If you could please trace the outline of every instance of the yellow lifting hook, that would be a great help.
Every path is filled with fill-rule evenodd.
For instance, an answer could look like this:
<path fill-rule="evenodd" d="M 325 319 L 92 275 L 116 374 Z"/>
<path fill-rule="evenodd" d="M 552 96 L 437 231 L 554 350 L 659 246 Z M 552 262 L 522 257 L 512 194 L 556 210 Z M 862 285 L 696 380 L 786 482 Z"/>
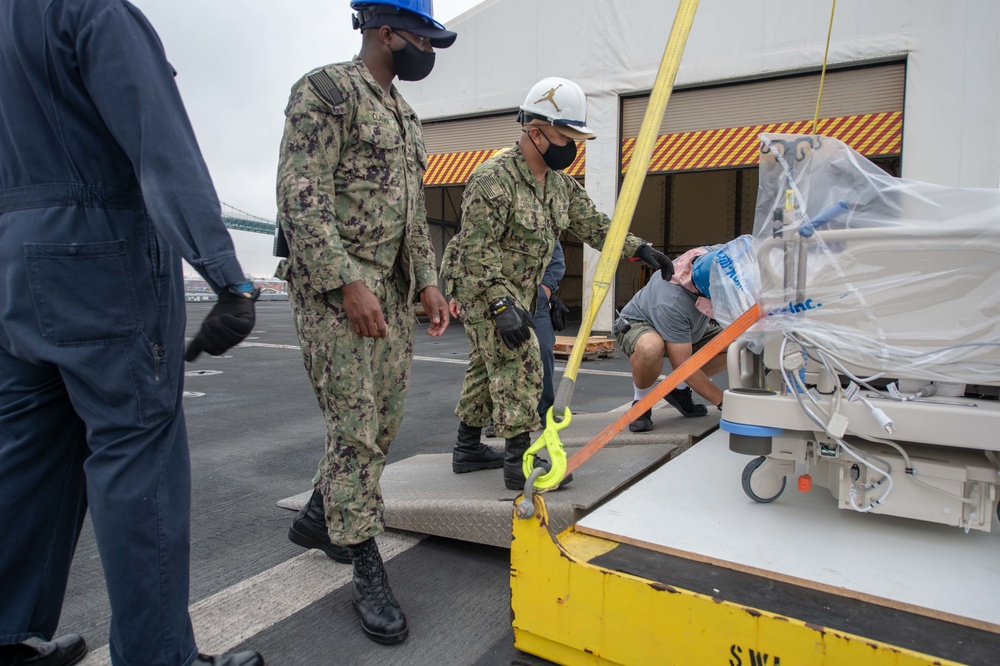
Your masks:
<path fill-rule="evenodd" d="M 535 475 L 532 486 L 528 486 L 525 494 L 530 494 L 530 487 L 542 492 L 556 488 L 562 480 L 566 472 L 567 464 L 567 456 L 557 433 L 564 429 L 570 424 L 572 416 L 569 407 L 565 408 L 562 421 L 554 421 L 552 406 L 546 413 L 546 427 L 541 436 L 528 448 L 523 456 L 522 463 L 524 476 L 530 481 L 535 471 L 534 462 L 536 453 L 544 447 L 551 461 L 551 466 L 548 472 L 540 476 Z"/>

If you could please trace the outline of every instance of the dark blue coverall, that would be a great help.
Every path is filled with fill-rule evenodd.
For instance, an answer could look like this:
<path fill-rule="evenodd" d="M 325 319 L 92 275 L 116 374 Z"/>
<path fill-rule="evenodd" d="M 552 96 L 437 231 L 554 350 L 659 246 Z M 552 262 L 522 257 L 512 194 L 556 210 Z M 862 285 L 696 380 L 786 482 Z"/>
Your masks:
<path fill-rule="evenodd" d="M 125 0 L 6 0 L 0 4 L 0 540 L 0 644 L 15 644 L 33 636 L 49 640 L 57 628 L 72 555 L 89 505 L 112 608 L 110 648 L 114 664 L 179 666 L 197 658 L 188 611 L 190 499 L 190 466 L 182 404 L 185 315 L 180 257 L 184 257 L 216 290 L 245 281 L 220 214 L 220 206 L 159 39 L 145 17 Z"/>

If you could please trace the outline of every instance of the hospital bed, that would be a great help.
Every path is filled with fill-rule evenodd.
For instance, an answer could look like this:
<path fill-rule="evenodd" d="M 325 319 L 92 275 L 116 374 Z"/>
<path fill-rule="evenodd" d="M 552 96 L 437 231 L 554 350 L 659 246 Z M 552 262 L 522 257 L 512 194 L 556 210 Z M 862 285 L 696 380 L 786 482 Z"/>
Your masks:
<path fill-rule="evenodd" d="M 760 322 L 728 349 L 729 389 L 725 392 L 721 428 L 729 434 L 731 451 L 751 456 L 740 481 L 748 498 L 764 504 L 778 500 L 790 485 L 804 492 L 818 486 L 829 491 L 840 508 L 865 513 L 893 515 L 989 532 L 997 515 L 1000 458 L 1000 191 L 949 188 L 892 178 L 839 141 L 825 137 L 763 135 L 761 179 L 753 239 L 731 246 L 712 269 L 712 297 L 718 319 L 725 324 L 756 301 L 765 312 Z"/>

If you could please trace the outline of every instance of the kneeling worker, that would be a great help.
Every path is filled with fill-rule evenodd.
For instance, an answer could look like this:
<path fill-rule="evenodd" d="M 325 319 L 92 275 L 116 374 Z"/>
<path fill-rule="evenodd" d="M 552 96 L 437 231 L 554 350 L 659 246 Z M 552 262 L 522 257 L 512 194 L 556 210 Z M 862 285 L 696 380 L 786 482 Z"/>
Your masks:
<path fill-rule="evenodd" d="M 710 288 L 710 266 L 722 244 L 691 249 L 674 262 L 674 277 L 669 281 L 653 279 L 637 293 L 621 311 L 613 326 L 613 332 L 620 347 L 630 359 L 634 388 L 633 405 L 649 393 L 663 370 L 663 358 L 668 359 L 673 370 L 679 367 L 723 329 L 713 318 Z M 724 350 L 666 396 L 665 400 L 688 418 L 702 417 L 708 414 L 707 406 L 694 402 L 691 388 L 704 399 L 721 409 L 723 393 L 709 378 L 726 369 L 726 353 Z M 651 408 L 634 420 L 629 427 L 630 432 L 644 432 L 652 430 Z"/>

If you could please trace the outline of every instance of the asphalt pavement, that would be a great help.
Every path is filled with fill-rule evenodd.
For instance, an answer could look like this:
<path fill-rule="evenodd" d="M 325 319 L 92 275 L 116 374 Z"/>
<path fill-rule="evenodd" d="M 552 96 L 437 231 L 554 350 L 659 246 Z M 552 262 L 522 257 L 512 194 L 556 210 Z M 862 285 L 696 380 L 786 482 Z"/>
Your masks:
<path fill-rule="evenodd" d="M 350 606 L 349 565 L 333 563 L 315 551 L 306 551 L 287 541 L 286 532 L 294 514 L 274 502 L 308 490 L 323 447 L 324 425 L 305 373 L 288 302 L 260 302 L 256 329 L 243 344 L 221 357 L 203 356 L 186 366 L 184 406 L 188 425 L 193 474 L 191 580 L 192 615 L 201 650 L 254 649 L 261 651 L 270 665 L 361 664 L 539 664 L 548 663 L 514 650 L 509 607 L 509 555 L 508 550 L 433 537 L 390 531 L 381 542 L 392 586 L 412 626 L 409 639 L 401 646 L 381 647 L 363 636 Z M 418 454 L 449 452 L 458 427 L 454 411 L 469 350 L 462 326 L 454 322 L 441 338 L 430 338 L 423 323 L 418 328 L 410 389 L 401 430 L 389 452 L 389 464 Z M 110 610 L 93 535 L 88 521 L 77 550 L 59 631 L 83 633 L 93 651 L 84 664 L 106 664 Z M 632 400 L 627 358 L 619 357 L 584 361 L 573 398 L 573 413 L 605 412 Z M 188 337 L 196 331 L 212 303 L 188 303 Z M 557 362 L 557 381 L 563 364 Z"/>

